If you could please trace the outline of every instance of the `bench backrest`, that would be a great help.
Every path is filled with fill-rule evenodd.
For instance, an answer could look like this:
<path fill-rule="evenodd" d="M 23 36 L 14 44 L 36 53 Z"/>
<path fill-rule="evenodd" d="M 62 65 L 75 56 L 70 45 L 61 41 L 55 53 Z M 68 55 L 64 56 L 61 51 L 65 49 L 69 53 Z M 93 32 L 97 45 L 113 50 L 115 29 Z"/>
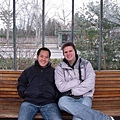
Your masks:
<path fill-rule="evenodd" d="M 120 71 L 110 71 L 106 70 L 108 71 L 96 71 L 96 81 L 95 90 L 93 102 L 93 108 L 101 111 L 109 115 L 116 116 L 120 116 Z"/>
<path fill-rule="evenodd" d="M 110 71 L 106 70 L 108 71 L 95 71 L 96 73 L 96 80 L 95 91 L 93 101 L 93 105 L 92 107 L 97 110 L 99 110 L 109 115 L 116 116 L 120 116 L 120 71 Z M 17 118 L 18 113 L 22 100 L 18 95 L 16 87 L 17 87 L 17 80 L 20 75 L 22 71 L 18 70 L 0 70 L 0 118 L 8 118 L 6 117 L 13 118 Z M 40 114 L 38 117 L 41 118 Z"/>

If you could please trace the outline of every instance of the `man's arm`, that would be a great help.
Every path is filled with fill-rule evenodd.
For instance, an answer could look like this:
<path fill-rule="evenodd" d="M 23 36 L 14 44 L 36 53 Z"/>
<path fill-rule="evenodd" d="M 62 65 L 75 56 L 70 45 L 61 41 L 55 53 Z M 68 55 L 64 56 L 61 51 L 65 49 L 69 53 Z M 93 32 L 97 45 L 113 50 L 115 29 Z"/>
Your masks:
<path fill-rule="evenodd" d="M 85 72 L 86 72 L 85 77 L 85 79 L 82 83 L 81 81 L 81 85 L 80 83 L 77 87 L 72 88 L 72 90 L 71 90 L 73 95 L 77 95 L 75 96 L 79 95 L 83 95 L 91 91 L 92 90 L 94 90 L 95 86 L 95 73 L 93 68 L 90 62 L 87 63 L 89 64 L 87 64 Z"/>
<path fill-rule="evenodd" d="M 26 89 L 28 83 L 27 80 L 25 71 L 24 70 L 18 79 L 18 83 L 17 87 L 18 93 L 21 98 L 24 98 L 25 97 L 24 93 Z"/>
<path fill-rule="evenodd" d="M 66 81 L 65 78 L 63 69 L 59 66 L 58 65 L 55 69 L 55 83 L 59 91 L 62 93 L 70 90 L 76 86 L 78 86 L 80 84 L 80 80 L 76 78 L 72 79 L 73 80 Z"/>

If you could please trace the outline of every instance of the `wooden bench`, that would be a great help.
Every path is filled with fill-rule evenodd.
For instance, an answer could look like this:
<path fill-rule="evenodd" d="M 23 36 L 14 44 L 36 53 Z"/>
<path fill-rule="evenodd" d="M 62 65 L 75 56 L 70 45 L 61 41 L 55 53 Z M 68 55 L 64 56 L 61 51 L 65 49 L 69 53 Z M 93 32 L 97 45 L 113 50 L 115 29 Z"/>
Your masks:
<path fill-rule="evenodd" d="M 110 71 L 106 70 L 104 71 L 95 71 L 96 73 L 96 83 L 94 96 L 93 103 L 93 108 L 100 111 L 112 116 L 120 116 L 120 70 L 116 71 Z M 22 100 L 18 95 L 16 87 L 17 85 L 17 80 L 20 75 L 22 71 L 18 70 L 0 70 L 0 118 L 17 118 L 21 102 L 22 102 Z M 71 115 L 67 114 L 68 113 L 63 112 L 63 118 L 71 118 Z M 42 118 L 40 114 L 39 114 L 35 117 L 38 118 Z"/>

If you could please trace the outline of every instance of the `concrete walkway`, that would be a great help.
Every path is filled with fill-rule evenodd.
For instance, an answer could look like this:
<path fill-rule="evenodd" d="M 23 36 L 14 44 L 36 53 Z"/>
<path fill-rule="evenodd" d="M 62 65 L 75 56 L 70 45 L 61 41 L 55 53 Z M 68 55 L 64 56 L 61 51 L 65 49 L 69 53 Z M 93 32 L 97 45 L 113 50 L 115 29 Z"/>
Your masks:
<path fill-rule="evenodd" d="M 59 59 L 63 58 L 63 55 L 62 50 L 56 49 L 50 49 L 51 53 L 51 59 Z"/>
<path fill-rule="evenodd" d="M 35 57 L 36 59 L 36 55 L 37 51 L 40 47 L 36 47 L 32 48 L 31 47 L 27 48 L 28 47 L 24 47 L 20 48 L 17 48 L 16 52 L 17 56 L 17 58 L 31 58 Z M 14 53 L 13 46 L 4 46 L 2 47 L 1 45 L 0 50 L 0 56 L 2 56 L 4 58 L 11 58 L 9 57 L 13 58 L 14 54 L 12 53 Z M 63 58 L 62 50 L 61 50 L 58 48 L 49 48 L 51 52 L 51 58 L 54 59 L 59 59 Z"/>

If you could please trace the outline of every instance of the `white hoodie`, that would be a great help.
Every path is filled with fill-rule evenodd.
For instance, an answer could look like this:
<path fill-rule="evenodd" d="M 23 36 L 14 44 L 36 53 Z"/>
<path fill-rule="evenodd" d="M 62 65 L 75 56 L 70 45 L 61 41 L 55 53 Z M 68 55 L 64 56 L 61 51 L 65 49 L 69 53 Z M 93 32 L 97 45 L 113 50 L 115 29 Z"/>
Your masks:
<path fill-rule="evenodd" d="M 82 95 L 84 96 L 82 97 L 87 96 L 92 98 L 94 93 L 95 87 L 95 73 L 93 68 L 90 62 L 89 61 L 82 58 L 78 57 L 78 59 L 75 64 L 74 67 L 74 69 L 72 68 L 67 64 L 63 61 L 55 68 L 55 83 L 58 89 L 61 93 L 71 90 L 72 94 L 72 95 L 76 96 L 80 96 Z M 79 80 L 79 60 L 81 59 L 80 67 L 81 69 L 81 76 L 82 80 Z"/>

